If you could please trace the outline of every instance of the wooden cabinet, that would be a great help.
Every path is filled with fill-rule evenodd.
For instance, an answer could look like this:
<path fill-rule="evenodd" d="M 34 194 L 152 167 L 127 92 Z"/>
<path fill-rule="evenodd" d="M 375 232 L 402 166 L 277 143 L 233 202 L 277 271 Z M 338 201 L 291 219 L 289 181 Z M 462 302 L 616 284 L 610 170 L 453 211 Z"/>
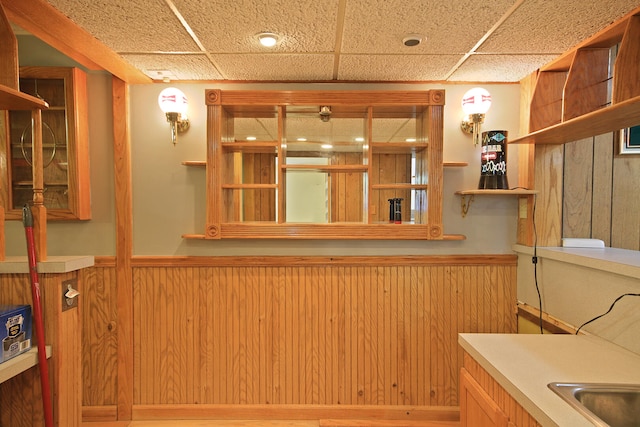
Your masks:
<path fill-rule="evenodd" d="M 87 119 L 86 75 L 78 68 L 46 67 L 20 67 L 20 91 L 43 100 L 50 106 L 42 112 L 42 151 L 44 196 L 44 205 L 47 209 L 47 219 L 82 220 L 90 219 L 89 161 L 87 135 L 88 124 Z M 5 113 L 4 135 L 7 143 L 0 148 L 0 154 L 4 159 L 1 172 L 6 178 L 7 185 L 2 187 L 2 196 L 7 219 L 21 219 L 21 207 L 33 200 L 32 133 L 33 127 L 30 111 L 12 109 Z"/>
<path fill-rule="evenodd" d="M 636 10 L 637 14 L 621 19 L 582 44 L 541 69 L 538 75 L 530 105 L 530 134 L 510 141 L 511 143 L 561 144 L 618 130 L 640 124 L 640 10 Z"/>
<path fill-rule="evenodd" d="M 187 235 L 183 237 L 213 239 L 230 238 L 391 239 L 460 239 L 464 237 L 444 235 L 442 227 L 442 160 L 444 91 L 235 91 L 207 90 L 205 98 L 208 110 L 208 157 L 205 163 L 207 180 L 207 208 L 205 232 L 201 235 Z M 400 200 L 401 217 L 391 215 L 391 199 Z M 187 165 L 203 165 L 196 161 Z"/>
<path fill-rule="evenodd" d="M 540 427 L 541 425 L 485 370 L 468 353 L 464 352 L 463 366 L 460 371 L 460 427 Z"/>
<path fill-rule="evenodd" d="M 519 138 L 510 140 L 508 144 L 528 144 L 520 150 L 519 185 L 537 190 L 539 195 L 527 197 L 527 206 L 522 208 L 518 221 L 517 243 L 530 246 L 561 246 L 562 232 L 567 230 L 567 224 L 563 224 L 564 205 L 570 204 L 573 210 L 570 214 L 578 224 L 585 224 L 576 213 L 583 214 L 601 224 L 629 224 L 629 217 L 621 221 L 613 221 L 612 211 L 606 212 L 603 208 L 612 202 L 611 193 L 626 199 L 626 186 L 613 192 L 612 186 L 618 182 L 631 183 L 634 179 L 606 177 L 607 170 L 616 160 L 612 149 L 617 141 L 619 130 L 640 125 L 640 7 L 619 20 L 544 67 L 535 75 L 521 82 L 521 87 L 526 88 L 532 83 L 529 117 L 524 117 L 523 123 L 528 124 L 530 133 Z M 568 168 L 574 167 L 580 161 L 583 166 L 589 163 L 580 153 L 592 153 L 593 164 L 603 168 L 592 172 L 584 170 L 574 177 L 579 193 L 571 189 L 571 182 L 565 187 L 564 176 L 571 177 L 570 169 L 565 170 L 565 158 L 572 158 Z M 593 180 L 586 181 L 586 177 L 602 178 L 602 190 L 589 195 L 584 192 L 591 184 Z M 579 237 L 595 237 L 612 236 L 616 231 L 596 229 Z M 579 146 L 578 155 L 571 153 L 565 156 L 565 148 L 574 151 L 573 147 L 561 145 L 573 142 Z M 590 211 L 584 202 L 588 200 L 600 208 L 600 212 Z M 632 238 L 622 237 L 621 243 L 625 248 Z M 617 170 L 635 170 L 626 164 Z M 631 212 L 625 207 L 615 209 L 621 212 Z M 525 100 L 529 97 L 528 90 L 523 93 Z M 572 203 L 579 197 L 582 203 Z M 562 196 L 566 190 L 570 197 Z M 630 159 L 620 163 L 634 161 Z"/>
<path fill-rule="evenodd" d="M 460 379 L 460 415 L 461 427 L 507 427 L 508 418 L 496 402 L 492 400 L 488 393 L 476 382 L 466 369 L 462 368 Z"/>

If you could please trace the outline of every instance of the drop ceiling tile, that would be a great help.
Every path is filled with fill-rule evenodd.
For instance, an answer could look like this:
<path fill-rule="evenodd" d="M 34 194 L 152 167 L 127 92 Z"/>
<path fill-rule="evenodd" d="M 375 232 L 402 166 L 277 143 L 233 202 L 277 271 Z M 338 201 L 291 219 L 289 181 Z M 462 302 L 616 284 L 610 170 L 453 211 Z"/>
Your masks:
<path fill-rule="evenodd" d="M 398 53 L 425 54 L 429 53 L 448 54 L 467 53 L 514 2 L 514 0 L 494 0 L 486 2 L 467 0 L 429 1 L 419 0 L 349 0 L 346 7 L 342 53 Z M 405 36 L 413 33 L 425 36 L 426 40 L 419 45 L 411 48 L 404 46 L 402 41 Z"/>
<path fill-rule="evenodd" d="M 318 81 L 339 80 L 366 81 L 413 81 L 442 80 L 451 75 L 451 81 L 516 81 L 582 41 L 639 6 L 638 0 L 495 0 L 484 2 L 469 0 L 326 0 L 273 0 L 258 2 L 250 0 L 46 0 L 110 48 L 150 76 L 157 70 L 165 70 L 180 80 L 247 80 Z M 256 34 L 265 31 L 277 33 L 283 38 L 275 48 L 267 49 L 258 44 Z M 401 39 L 410 34 L 427 37 L 419 46 L 405 47 Z M 470 55 L 458 70 L 454 69 L 463 55 Z"/>
<path fill-rule="evenodd" d="M 639 5 L 637 0 L 556 0 L 552 1 L 544 0 L 526 0 L 495 32 L 477 51 L 485 53 L 553 53 L 560 54 L 570 49 L 635 8 Z"/>
<path fill-rule="evenodd" d="M 461 59 L 463 55 L 395 55 L 391 56 L 385 55 L 341 55 L 338 76 L 338 80 L 361 80 L 370 81 L 374 80 L 387 81 L 415 81 L 444 80 L 448 72 Z"/>
<path fill-rule="evenodd" d="M 217 0 L 204 2 L 200 0 L 174 0 L 175 4 L 207 51 L 214 53 L 271 52 L 332 52 L 335 47 L 336 28 L 338 17 L 338 0 L 273 0 L 267 1 L 241 0 L 231 1 Z M 281 36 L 280 42 L 271 50 L 259 45 L 256 35 L 261 32 L 272 32 Z"/>
<path fill-rule="evenodd" d="M 224 78 L 230 80 L 283 80 L 287 81 L 298 80 L 332 80 L 334 55 L 286 54 L 241 54 L 239 55 L 213 55 L 213 59 Z"/>
<path fill-rule="evenodd" d="M 136 67 L 153 79 L 158 79 L 157 70 L 170 70 L 173 76 L 171 80 L 218 80 L 223 78 L 207 57 L 203 54 L 186 55 L 154 54 L 123 54 L 122 57 Z"/>
<path fill-rule="evenodd" d="M 125 1 L 101 0 L 48 0 L 53 6 L 89 32 L 106 45 L 117 52 L 150 52 L 159 51 L 188 52 L 199 51 L 198 47 L 166 4 L 161 1 L 147 1 L 129 0 Z"/>
<path fill-rule="evenodd" d="M 549 62 L 555 58 L 555 55 L 472 55 L 450 76 L 449 81 L 467 81 L 490 82 L 517 82 L 528 75 L 534 70 Z"/>

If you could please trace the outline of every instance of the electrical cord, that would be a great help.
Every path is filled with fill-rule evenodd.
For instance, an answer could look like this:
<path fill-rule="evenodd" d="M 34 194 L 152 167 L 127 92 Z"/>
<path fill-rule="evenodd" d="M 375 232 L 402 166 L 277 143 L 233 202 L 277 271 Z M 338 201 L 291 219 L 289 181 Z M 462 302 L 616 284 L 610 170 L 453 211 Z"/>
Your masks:
<path fill-rule="evenodd" d="M 539 322 L 540 334 L 544 334 L 543 323 L 543 315 L 541 294 L 538 282 L 537 267 L 538 263 L 537 250 L 537 232 L 535 219 L 536 209 L 536 203 L 537 199 L 536 194 L 533 194 L 532 222 L 534 238 L 533 251 L 532 264 L 534 264 L 534 281 L 538 298 L 539 306 Z M 520 189 L 529 190 L 528 188 L 524 187 L 514 187 L 510 189 L 513 190 Z"/>
<path fill-rule="evenodd" d="M 543 325 L 543 312 L 541 294 L 538 282 L 537 268 L 538 264 L 537 251 L 537 232 L 535 220 L 536 208 L 536 195 L 534 195 L 534 200 L 532 214 L 533 218 L 532 221 L 534 237 L 534 253 L 532 258 L 532 262 L 534 265 L 534 281 L 537 293 L 539 305 L 539 322 L 540 334 L 544 334 Z"/>
<path fill-rule="evenodd" d="M 623 298 L 627 296 L 640 296 L 640 293 L 625 293 L 616 298 L 608 310 L 604 313 L 599 315 L 584 323 L 576 330 L 575 335 L 578 335 L 579 332 L 583 327 L 592 322 L 599 319 L 604 316 L 611 312 L 617 302 Z"/>

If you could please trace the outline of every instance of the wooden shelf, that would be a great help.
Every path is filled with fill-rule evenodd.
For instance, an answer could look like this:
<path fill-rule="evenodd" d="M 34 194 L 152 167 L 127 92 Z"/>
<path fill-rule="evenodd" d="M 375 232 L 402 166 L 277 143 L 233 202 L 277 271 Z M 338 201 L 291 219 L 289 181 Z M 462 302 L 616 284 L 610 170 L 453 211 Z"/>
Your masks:
<path fill-rule="evenodd" d="M 186 166 L 205 167 L 206 167 L 206 161 L 183 161 L 182 164 Z"/>
<path fill-rule="evenodd" d="M 37 348 L 33 347 L 27 352 L 14 357 L 0 364 L 0 383 L 2 383 L 37 365 L 38 363 L 38 355 Z M 51 357 L 51 346 L 46 346 L 47 359 Z"/>
<path fill-rule="evenodd" d="M 542 68 L 537 77 L 530 105 L 530 128 L 533 132 L 520 138 L 509 141 L 510 144 L 562 144 L 613 132 L 640 124 L 640 82 L 637 77 L 640 70 L 638 59 L 640 55 L 640 7 L 565 54 L 561 58 Z M 613 68 L 611 64 L 612 48 L 617 46 Z"/>
<path fill-rule="evenodd" d="M 455 192 L 455 194 L 460 195 L 522 195 L 531 195 L 539 193 L 535 190 L 519 189 L 473 189 L 471 190 L 460 190 Z"/>
<path fill-rule="evenodd" d="M 346 173 L 353 172 L 368 172 L 368 165 L 324 165 L 302 164 L 292 164 L 290 165 L 285 165 L 281 166 L 284 171 L 292 170 L 299 171 L 327 172 L 342 172 Z"/>
<path fill-rule="evenodd" d="M 33 189 L 33 181 L 16 181 L 12 184 L 14 184 L 14 188 L 23 187 L 28 187 L 28 189 Z M 68 187 L 68 183 L 66 182 L 44 182 L 44 187 Z"/>
<path fill-rule="evenodd" d="M 46 101 L 24 93 L 6 86 L 0 84 L 0 110 L 23 110 L 46 109 L 49 107 Z"/>
<path fill-rule="evenodd" d="M 426 190 L 429 186 L 426 184 L 417 184 L 400 183 L 396 184 L 372 184 L 370 189 L 377 190 L 391 190 L 395 189 L 402 190 L 408 190 L 412 189 L 419 190 Z"/>
<path fill-rule="evenodd" d="M 443 167 L 464 167 L 468 166 L 468 162 L 447 161 L 446 161 L 444 162 L 443 163 Z"/>
<path fill-rule="evenodd" d="M 535 190 L 521 189 L 474 189 L 470 190 L 459 190 L 454 193 L 461 196 L 461 213 L 462 217 L 466 217 L 470 206 L 474 199 L 475 195 L 510 195 L 523 196 L 534 195 L 539 192 Z M 467 202 L 466 196 L 470 196 Z"/>
<path fill-rule="evenodd" d="M 638 125 L 640 124 L 640 95 L 625 101 L 583 115 L 549 127 L 545 128 L 508 142 L 510 144 L 562 144 Z"/>
<path fill-rule="evenodd" d="M 221 145 L 225 151 L 234 152 L 259 153 L 271 153 L 276 154 L 279 146 L 279 143 L 275 141 L 268 141 L 266 142 L 223 142 Z"/>
<path fill-rule="evenodd" d="M 223 189 L 241 190 L 248 189 L 277 189 L 279 185 L 275 184 L 251 184 L 243 183 L 241 184 L 222 184 L 221 187 Z"/>
<path fill-rule="evenodd" d="M 373 150 L 374 154 L 408 154 L 414 152 L 418 152 L 424 150 L 428 148 L 428 144 L 424 143 L 398 142 L 374 142 L 370 145 Z"/>
<path fill-rule="evenodd" d="M 268 225 L 244 224 L 239 224 L 240 230 L 234 230 L 226 233 L 225 238 L 258 238 L 252 234 L 257 230 L 265 231 L 269 230 L 273 233 L 266 236 L 261 234 L 259 238 L 294 238 L 295 234 L 289 235 L 283 231 L 284 227 L 293 230 L 301 226 L 294 226 L 266 224 Z M 392 232 L 394 227 L 403 234 L 405 239 L 419 239 L 412 230 L 413 224 L 370 224 L 372 225 L 361 225 L 370 231 L 380 230 L 386 233 Z M 461 241 L 466 240 L 466 236 L 461 234 L 445 234 L 441 237 L 443 241 Z M 399 236 L 381 237 L 382 234 L 373 235 L 371 232 L 365 232 L 362 239 L 397 239 Z M 320 233 L 314 238 L 331 239 L 350 239 L 344 235 L 332 235 L 328 233 Z M 205 240 L 208 238 L 203 234 L 183 234 L 181 238 L 192 240 Z M 223 228 L 237 228 L 232 224 L 223 224 Z M 325 226 L 331 227 L 331 224 L 322 224 Z"/>

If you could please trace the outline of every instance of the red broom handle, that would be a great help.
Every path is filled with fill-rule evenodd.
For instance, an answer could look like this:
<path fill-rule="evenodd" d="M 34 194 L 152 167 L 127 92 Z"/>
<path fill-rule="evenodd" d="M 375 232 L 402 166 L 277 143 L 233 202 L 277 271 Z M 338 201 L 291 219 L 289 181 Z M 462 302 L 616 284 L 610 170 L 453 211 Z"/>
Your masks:
<path fill-rule="evenodd" d="M 44 329 L 39 281 L 37 270 L 37 265 L 33 227 L 33 218 L 29 205 L 23 206 L 23 222 L 25 229 L 27 244 L 28 259 L 34 312 L 33 312 L 35 331 L 37 336 L 37 342 L 38 356 L 45 422 L 45 427 L 54 427 L 50 385 L 46 351 Z"/>

